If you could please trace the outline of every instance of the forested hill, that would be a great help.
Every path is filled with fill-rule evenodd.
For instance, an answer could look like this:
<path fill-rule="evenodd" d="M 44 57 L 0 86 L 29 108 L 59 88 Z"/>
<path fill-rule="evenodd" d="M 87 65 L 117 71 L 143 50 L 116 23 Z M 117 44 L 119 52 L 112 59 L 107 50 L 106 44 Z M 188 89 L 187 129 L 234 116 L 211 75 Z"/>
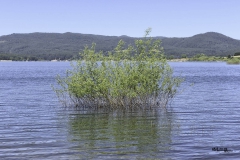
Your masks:
<path fill-rule="evenodd" d="M 96 49 L 97 51 L 101 50 L 105 52 L 112 50 L 117 44 L 120 39 L 124 40 L 128 44 L 134 44 L 134 40 L 138 38 L 136 38 L 125 36 L 116 37 L 118 36 L 107 36 L 86 34 L 74 33 L 67 33 L 62 33 L 64 34 L 56 33 L 40 33 L 18 34 L 13 34 L 4 36 L 0 36 L 0 59 L 4 59 L 23 60 L 27 59 L 30 60 L 46 60 L 59 59 L 63 60 L 70 59 L 74 59 L 78 57 L 78 53 L 84 49 L 84 46 L 88 45 L 90 46 L 93 42 L 97 44 Z M 240 51 L 240 40 L 236 40 L 221 34 L 212 32 L 207 32 L 209 33 L 195 35 L 195 36 L 184 38 L 176 38 L 154 37 L 162 40 L 162 45 L 165 50 L 165 54 L 168 56 L 181 57 L 182 54 L 185 54 L 190 57 L 196 54 L 200 54 L 202 53 L 207 55 L 224 56 L 231 55 L 235 53 Z"/>
<path fill-rule="evenodd" d="M 30 57 L 30 60 L 39 59 L 47 60 L 58 59 L 65 60 L 70 59 L 74 59 L 78 57 L 80 51 L 82 51 L 86 45 L 91 46 L 93 42 L 97 44 L 96 47 L 96 51 L 102 50 L 104 52 L 112 50 L 117 45 L 119 40 L 123 39 L 127 43 L 134 43 L 134 39 L 126 36 L 119 36 L 121 37 L 113 36 L 106 36 L 86 34 L 72 33 L 66 33 L 62 34 L 58 33 L 30 33 L 28 34 L 13 34 L 5 36 L 0 36 L 0 56 L 3 52 L 6 59 L 8 54 L 15 57 L 23 56 L 23 58 Z"/>
<path fill-rule="evenodd" d="M 240 40 L 238 40 L 225 36 L 225 35 L 213 32 L 206 32 L 208 33 L 200 34 L 186 38 L 166 38 L 162 40 L 165 51 L 168 54 L 174 55 L 178 55 L 185 54 L 190 57 L 197 54 L 202 53 L 207 55 L 222 56 L 232 55 L 236 52 L 240 52 Z"/>

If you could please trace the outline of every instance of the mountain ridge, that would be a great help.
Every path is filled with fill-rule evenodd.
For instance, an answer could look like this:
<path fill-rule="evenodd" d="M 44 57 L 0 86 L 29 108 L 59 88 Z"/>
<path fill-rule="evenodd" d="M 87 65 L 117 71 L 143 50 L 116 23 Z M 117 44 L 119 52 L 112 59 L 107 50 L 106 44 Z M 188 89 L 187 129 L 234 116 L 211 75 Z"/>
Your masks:
<path fill-rule="evenodd" d="M 75 33 L 68 32 L 64 33 L 47 33 L 35 32 L 33 33 L 15 33 L 8 35 L 0 36 L 0 55 L 5 55 L 5 57 L 10 55 L 23 56 L 31 56 L 39 59 L 47 60 L 59 58 L 62 59 L 73 59 L 78 57 L 78 53 L 83 50 L 86 45 L 91 45 L 92 43 L 96 43 L 96 52 L 101 50 L 104 52 L 110 51 L 114 49 L 120 39 L 124 40 L 128 44 L 134 44 L 135 39 L 139 39 L 142 37 L 130 37 L 125 35 L 119 36 L 109 36 L 89 34 Z M 166 56 L 173 56 L 178 59 L 183 54 L 184 54 L 190 57 L 202 53 L 207 55 L 222 56 L 232 55 L 236 52 L 240 52 L 240 40 L 235 39 L 216 32 L 207 32 L 188 37 L 183 37 L 179 38 L 175 37 L 170 37 L 157 36 L 152 38 L 161 40 Z"/>

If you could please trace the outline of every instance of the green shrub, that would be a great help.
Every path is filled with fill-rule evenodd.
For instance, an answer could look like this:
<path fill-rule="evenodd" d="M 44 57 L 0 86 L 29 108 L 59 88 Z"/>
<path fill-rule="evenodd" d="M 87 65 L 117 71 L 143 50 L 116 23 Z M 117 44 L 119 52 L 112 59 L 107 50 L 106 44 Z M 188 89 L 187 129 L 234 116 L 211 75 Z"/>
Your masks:
<path fill-rule="evenodd" d="M 187 58 L 187 55 L 186 54 L 182 54 L 181 57 L 182 58 Z"/>
<path fill-rule="evenodd" d="M 227 64 L 240 64 L 240 60 L 237 58 L 232 58 L 227 60 Z"/>
<path fill-rule="evenodd" d="M 147 29 L 145 39 L 135 41 L 135 46 L 130 45 L 124 49 L 125 43 L 121 40 L 113 51 L 105 55 L 101 52 L 95 53 L 95 44 L 93 44 L 91 48 L 85 47 L 85 50 L 80 55 L 82 58 L 74 65 L 72 70 L 68 72 L 66 78 L 57 77 L 57 79 L 61 89 L 55 89 L 56 93 L 61 97 L 67 93 L 74 105 L 83 108 L 91 108 L 95 109 L 97 108 L 120 109 L 149 108 L 159 106 L 166 106 L 168 102 L 176 93 L 181 80 L 182 79 L 173 77 L 171 68 L 167 63 L 163 53 L 163 48 L 159 45 L 162 43 L 158 40 L 153 41 L 153 38 L 147 38 L 150 31 Z"/>

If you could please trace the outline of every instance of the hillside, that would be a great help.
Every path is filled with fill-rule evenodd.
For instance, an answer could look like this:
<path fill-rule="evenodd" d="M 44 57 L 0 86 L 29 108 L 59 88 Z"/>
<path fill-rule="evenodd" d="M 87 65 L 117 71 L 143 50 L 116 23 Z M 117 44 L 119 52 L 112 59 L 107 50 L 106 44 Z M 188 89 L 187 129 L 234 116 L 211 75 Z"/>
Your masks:
<path fill-rule="evenodd" d="M 4 36 L 0 36 L 0 59 L 5 59 L 22 60 L 26 59 L 31 60 L 36 60 L 69 59 L 73 59 L 78 57 L 78 53 L 83 50 L 85 45 L 90 45 L 94 42 L 97 44 L 96 49 L 97 51 L 101 50 L 105 52 L 112 50 L 117 44 L 119 40 L 123 39 L 127 44 L 134 44 L 134 41 L 136 38 L 125 36 L 107 36 L 86 34 L 74 33 L 67 33 L 62 33 L 64 34 L 56 33 L 40 33 L 18 34 L 13 34 Z M 162 45 L 165 49 L 165 53 L 167 56 L 174 55 L 174 57 L 181 57 L 182 54 L 185 54 L 191 57 L 196 54 L 203 53 L 207 55 L 225 56 L 234 54 L 236 52 L 240 51 L 240 40 L 236 40 L 221 34 L 212 32 L 207 32 L 209 33 L 195 35 L 195 36 L 184 38 L 178 38 L 154 37 L 154 38 L 162 40 Z"/>
<path fill-rule="evenodd" d="M 233 39 L 224 35 L 218 33 L 212 32 L 206 32 L 208 33 L 200 34 L 186 38 L 167 38 L 163 39 L 162 43 L 164 47 L 167 54 L 174 55 L 178 55 L 185 54 L 189 56 L 190 56 L 201 53 L 208 55 L 222 56 L 233 55 L 235 52 L 240 51 L 240 40 Z"/>
<path fill-rule="evenodd" d="M 7 55 L 18 56 L 20 55 L 26 57 L 31 57 L 30 60 L 39 59 L 49 60 L 54 59 L 70 59 L 77 58 L 79 52 L 83 50 L 86 45 L 90 46 L 93 42 L 97 44 L 96 50 L 108 51 L 113 49 L 117 44 L 119 40 L 123 39 L 127 43 L 134 43 L 134 39 L 126 36 L 122 36 L 118 37 L 114 36 L 110 36 L 92 35 L 88 34 L 68 33 L 61 34 L 57 33 L 32 33 L 28 34 L 13 34 L 5 36 L 0 36 L 0 53 L 6 57 Z"/>

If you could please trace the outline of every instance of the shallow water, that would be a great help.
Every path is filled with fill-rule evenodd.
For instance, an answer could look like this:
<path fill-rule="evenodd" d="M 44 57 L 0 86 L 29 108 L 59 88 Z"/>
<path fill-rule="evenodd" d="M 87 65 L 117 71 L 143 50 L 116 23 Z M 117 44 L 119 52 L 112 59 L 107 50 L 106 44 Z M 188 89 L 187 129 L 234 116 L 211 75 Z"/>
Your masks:
<path fill-rule="evenodd" d="M 0 159 L 148 159 L 238 159 L 240 155 L 239 135 L 240 129 L 240 90 L 239 86 L 240 76 L 240 65 L 227 65 L 223 63 L 179 62 L 169 63 L 174 69 L 174 75 L 180 75 L 186 79 L 181 87 L 180 92 L 175 98 L 170 107 L 168 112 L 161 111 L 144 113 L 129 113 L 125 114 L 107 113 L 83 113 L 72 110 L 64 109 L 58 101 L 56 96 L 52 89 L 51 85 L 55 83 L 55 77 L 57 74 L 64 75 L 66 70 L 70 68 L 69 62 L 0 62 Z M 212 151 L 212 147 L 224 147 L 233 150 L 228 152 L 220 151 Z"/>

